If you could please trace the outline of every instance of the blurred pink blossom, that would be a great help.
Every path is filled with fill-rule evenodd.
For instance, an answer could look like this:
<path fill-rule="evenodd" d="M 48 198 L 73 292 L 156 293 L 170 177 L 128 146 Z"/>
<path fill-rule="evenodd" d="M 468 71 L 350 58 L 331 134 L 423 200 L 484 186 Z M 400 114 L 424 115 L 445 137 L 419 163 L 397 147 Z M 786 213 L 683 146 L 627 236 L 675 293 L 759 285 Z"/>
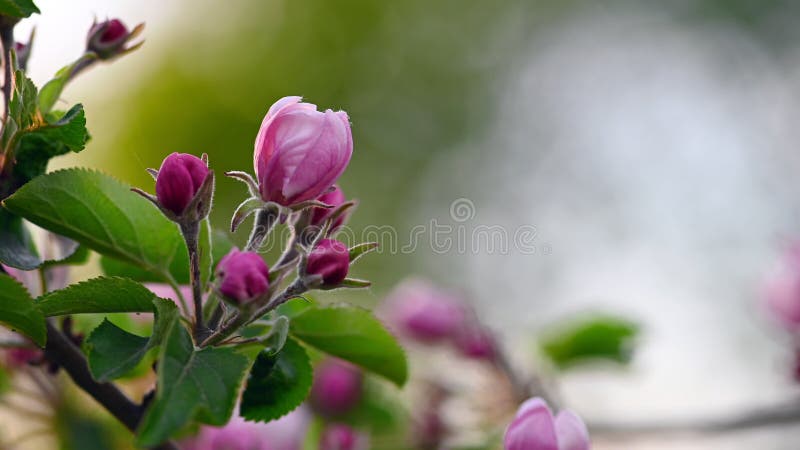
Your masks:
<path fill-rule="evenodd" d="M 366 450 L 369 448 L 367 436 L 346 425 L 338 424 L 332 424 L 327 426 L 322 435 L 320 441 L 319 450 Z"/>
<path fill-rule="evenodd" d="M 462 325 L 466 315 L 463 300 L 453 293 L 439 288 L 427 281 L 419 279 L 410 279 L 401 283 L 389 294 L 383 307 L 384 315 L 392 328 L 401 335 L 413 339 L 425 342 L 433 342 L 453 337 L 455 333 Z"/>
<path fill-rule="evenodd" d="M 800 331 L 800 242 L 791 246 L 783 256 L 777 268 L 767 279 L 765 286 L 764 302 L 767 309 L 776 320 L 789 331 Z"/>
<path fill-rule="evenodd" d="M 587 428 L 579 416 L 569 410 L 564 410 L 554 417 L 546 402 L 540 398 L 536 397 L 528 400 L 521 405 L 514 419 L 507 429 L 504 438 L 504 450 L 590 450 L 590 442 Z"/>
<path fill-rule="evenodd" d="M 300 450 L 310 421 L 310 415 L 304 407 L 300 407 L 282 418 L 268 423 L 256 422 L 247 422 L 236 413 L 229 423 L 222 427 L 203 426 L 197 436 L 185 442 L 183 448 L 187 450 Z"/>
<path fill-rule="evenodd" d="M 361 399 L 363 384 L 363 375 L 361 370 L 351 364 L 336 358 L 328 358 L 319 364 L 315 371 L 314 382 L 309 399 L 314 408 L 320 413 L 329 416 L 341 415 L 350 411 Z"/>

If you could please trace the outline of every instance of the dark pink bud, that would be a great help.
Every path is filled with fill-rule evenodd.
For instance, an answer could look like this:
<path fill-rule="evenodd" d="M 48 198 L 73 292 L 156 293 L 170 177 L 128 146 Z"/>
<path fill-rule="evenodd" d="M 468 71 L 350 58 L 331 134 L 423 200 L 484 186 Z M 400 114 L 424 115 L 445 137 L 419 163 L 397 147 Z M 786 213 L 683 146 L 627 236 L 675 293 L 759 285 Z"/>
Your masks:
<path fill-rule="evenodd" d="M 30 56 L 31 43 L 26 44 L 21 42 L 15 42 L 14 47 L 15 52 L 17 56 L 17 62 L 19 67 L 23 69 L 27 67 L 27 63 Z"/>
<path fill-rule="evenodd" d="M 125 25 L 119 19 L 113 19 L 106 22 L 103 30 L 102 28 L 99 38 L 99 42 L 106 45 L 115 43 L 127 36 L 128 31 Z"/>
<path fill-rule="evenodd" d="M 464 356 L 468 358 L 474 359 L 493 360 L 496 355 L 496 345 L 494 336 L 490 331 L 477 325 L 463 327 L 456 333 L 454 341 L 457 349 Z"/>
<path fill-rule="evenodd" d="M 453 336 L 462 325 L 465 318 L 465 311 L 462 300 L 454 294 L 437 287 L 427 281 L 412 279 L 401 283 L 387 298 L 386 303 L 387 319 L 400 334 L 410 338 L 425 342 L 432 342 Z"/>
<path fill-rule="evenodd" d="M 93 24 L 89 31 L 87 38 L 87 50 L 95 53 L 102 59 L 108 59 L 131 50 L 125 48 L 126 43 L 138 34 L 143 27 L 143 24 L 138 25 L 133 31 L 129 31 L 122 21 L 118 19 L 112 19 L 102 22 Z"/>
<path fill-rule="evenodd" d="M 218 291 L 227 299 L 239 305 L 244 305 L 265 294 L 269 287 L 269 270 L 267 265 L 258 253 L 252 252 L 242 252 L 235 247 L 217 264 L 216 275 L 218 286 Z"/>
<path fill-rule="evenodd" d="M 172 212 L 177 216 L 181 216 L 192 201 L 211 172 L 204 162 L 194 155 L 182 153 L 172 153 L 164 159 L 158 173 L 156 184 L 156 196 L 162 207 Z"/>
<path fill-rule="evenodd" d="M 254 166 L 262 199 L 286 206 L 317 198 L 335 183 L 349 163 L 353 148 L 352 136 L 348 116 L 344 111 L 317 111 L 316 105 L 301 102 L 301 96 L 280 98 L 269 110 L 264 118 L 256 139 L 254 151 Z"/>
<path fill-rule="evenodd" d="M 363 434 L 359 433 L 349 426 L 340 424 L 328 425 L 321 436 L 319 450 L 366 450 L 368 447 L 368 439 Z"/>
<path fill-rule="evenodd" d="M 345 279 L 348 273 L 350 261 L 348 248 L 342 243 L 333 239 L 322 239 L 308 256 L 306 270 L 307 274 L 321 276 L 323 285 L 332 286 L 338 285 Z"/>
<path fill-rule="evenodd" d="M 334 189 L 324 194 L 317 198 L 318 201 L 334 207 L 329 209 L 323 208 L 314 208 L 311 220 L 311 225 L 321 227 L 328 218 L 334 213 L 336 208 L 346 202 L 346 198 L 343 192 L 339 186 L 334 186 Z M 331 226 L 330 231 L 334 231 L 343 225 L 346 219 L 346 214 L 341 214 L 334 222 Z"/>
<path fill-rule="evenodd" d="M 311 402 L 315 409 L 323 415 L 332 416 L 343 415 L 350 411 L 360 401 L 363 384 L 363 374 L 358 368 L 342 360 L 330 358 L 321 363 L 316 369 L 314 381 L 310 396 Z"/>
<path fill-rule="evenodd" d="M 507 429 L 504 438 L 504 450 L 590 450 L 590 443 L 587 428 L 579 416 L 570 411 L 564 410 L 554 417 L 546 402 L 540 398 L 536 397 L 528 400 L 521 405 L 514 419 Z"/>
<path fill-rule="evenodd" d="M 11 368 L 20 368 L 41 360 L 43 356 L 42 350 L 31 348 L 9 348 L 5 353 L 6 364 Z"/>

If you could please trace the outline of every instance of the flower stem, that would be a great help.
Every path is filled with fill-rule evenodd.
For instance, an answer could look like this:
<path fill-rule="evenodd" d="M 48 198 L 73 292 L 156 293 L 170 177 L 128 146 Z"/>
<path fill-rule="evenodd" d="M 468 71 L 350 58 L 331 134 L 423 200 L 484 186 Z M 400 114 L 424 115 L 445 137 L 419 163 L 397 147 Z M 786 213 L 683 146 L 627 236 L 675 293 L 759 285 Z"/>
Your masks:
<path fill-rule="evenodd" d="M 215 345 L 223 341 L 242 327 L 251 321 L 252 316 L 250 314 L 240 311 L 233 316 L 228 322 L 224 324 L 217 330 L 200 343 L 200 348 Z"/>
<path fill-rule="evenodd" d="M 245 249 L 247 251 L 254 251 L 261 247 L 264 241 L 274 227 L 280 214 L 277 208 L 270 207 L 257 211 L 252 231 Z"/>
<path fill-rule="evenodd" d="M 187 246 L 190 263 L 190 279 L 192 290 L 192 297 L 194 309 L 194 334 L 197 341 L 199 342 L 205 339 L 209 334 L 209 330 L 206 326 L 204 321 L 202 303 L 202 283 L 199 259 L 200 257 L 198 248 L 200 223 L 192 221 L 187 223 L 181 224 L 180 228 Z"/>
<path fill-rule="evenodd" d="M 2 87 L 4 98 L 4 105 L 3 122 L 6 122 L 9 112 L 9 106 L 11 94 L 12 82 L 12 73 L 13 69 L 11 66 L 11 50 L 14 45 L 13 29 L 15 25 L 7 23 L 0 24 L 0 41 L 2 44 L 2 61 L 4 69 L 4 83 Z"/>

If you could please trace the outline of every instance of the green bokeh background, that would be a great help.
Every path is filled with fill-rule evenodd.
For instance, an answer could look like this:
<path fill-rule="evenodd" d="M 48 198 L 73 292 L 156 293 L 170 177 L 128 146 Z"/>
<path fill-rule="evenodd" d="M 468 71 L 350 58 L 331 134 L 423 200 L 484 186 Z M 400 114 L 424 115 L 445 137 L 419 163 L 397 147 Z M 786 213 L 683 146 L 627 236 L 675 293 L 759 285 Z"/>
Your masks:
<path fill-rule="evenodd" d="M 365 0 L 274 0 L 266 1 L 186 1 L 173 26 L 165 32 L 145 34 L 147 41 L 143 49 L 108 67 L 98 68 L 71 87 L 67 94 L 86 103 L 88 122 L 95 139 L 82 154 L 58 165 L 95 165 L 131 183 L 151 190 L 152 181 L 143 168 L 156 167 L 168 152 L 207 152 L 217 173 L 229 170 L 252 170 L 252 144 L 262 117 L 275 100 L 286 95 L 301 95 L 321 108 L 343 109 L 350 115 L 355 145 L 353 160 L 340 183 L 348 194 L 362 201 L 350 225 L 357 231 L 368 225 L 395 225 L 400 236 L 407 235 L 411 225 L 404 220 L 426 193 L 416 187 L 432 157 L 478 137 L 493 115 L 496 84 L 517 67 L 521 55 L 538 38 L 540 31 L 557 27 L 560 20 L 577 15 L 643 5 L 637 2 L 541 1 L 511 0 L 407 0 L 396 2 Z M 721 22 L 748 29 L 779 53 L 793 28 L 771 26 L 777 11 L 796 12 L 797 7 L 788 1 L 708 0 L 700 2 L 676 2 L 669 11 L 694 25 L 715 26 Z M 355 275 L 373 280 L 378 295 L 414 269 L 415 256 L 378 253 L 360 263 Z M 224 229 L 233 210 L 246 194 L 242 184 L 219 176 L 213 222 Z M 453 151 L 450 157 L 456 160 L 461 156 Z"/>

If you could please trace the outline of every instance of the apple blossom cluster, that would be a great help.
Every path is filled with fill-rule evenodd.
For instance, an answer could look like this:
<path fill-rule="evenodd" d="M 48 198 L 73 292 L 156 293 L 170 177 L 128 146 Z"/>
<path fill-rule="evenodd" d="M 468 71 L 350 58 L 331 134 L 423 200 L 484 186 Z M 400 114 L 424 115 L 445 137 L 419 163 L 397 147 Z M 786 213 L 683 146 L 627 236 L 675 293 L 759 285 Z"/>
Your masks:
<path fill-rule="evenodd" d="M 158 170 L 148 169 L 155 179 L 156 195 L 133 189 L 157 206 L 162 213 L 180 227 L 191 256 L 193 296 L 195 311 L 195 333 L 206 346 L 220 342 L 239 328 L 258 319 L 287 301 L 313 289 L 361 288 L 369 286 L 369 282 L 348 278 L 349 267 L 358 256 L 376 247 L 368 243 L 349 248 L 335 238 L 335 232 L 344 222 L 354 203 L 346 201 L 342 190 L 334 184 L 349 163 L 354 148 L 348 116 L 344 111 L 318 111 L 315 105 L 303 102 L 297 96 L 282 98 L 269 108 L 255 140 L 254 159 L 255 176 L 238 171 L 225 174 L 246 184 L 251 195 L 239 206 L 232 219 L 231 230 L 235 231 L 248 216 L 255 215 L 255 223 L 245 250 L 234 248 L 216 265 L 214 291 L 224 300 L 207 323 L 203 317 L 203 302 L 198 280 L 200 276 L 198 246 L 200 224 L 211 211 L 214 189 L 214 173 L 205 154 L 200 157 L 189 154 L 173 153 L 166 157 Z M 275 225 L 285 222 L 293 231 L 283 255 L 270 267 L 257 252 Z M 285 286 L 280 284 L 295 268 L 297 279 Z M 224 311 L 226 303 L 235 311 Z"/>

